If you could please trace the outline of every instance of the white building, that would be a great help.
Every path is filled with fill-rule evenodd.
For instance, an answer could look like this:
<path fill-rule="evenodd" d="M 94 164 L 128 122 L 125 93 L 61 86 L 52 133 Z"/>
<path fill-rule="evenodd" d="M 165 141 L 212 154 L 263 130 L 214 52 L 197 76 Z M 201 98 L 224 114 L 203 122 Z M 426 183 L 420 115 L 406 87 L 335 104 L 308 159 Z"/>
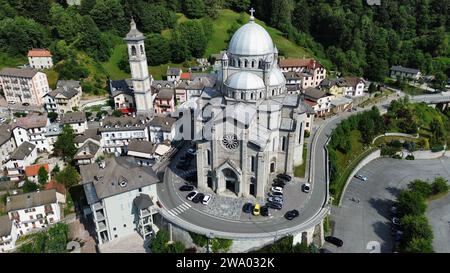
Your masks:
<path fill-rule="evenodd" d="M 39 69 L 49 69 L 53 67 L 53 64 L 52 55 L 50 51 L 46 49 L 45 49 L 36 48 L 34 49 L 29 50 L 28 55 L 29 66 L 32 68 Z"/>
<path fill-rule="evenodd" d="M 153 224 L 153 215 L 157 213 L 155 204 L 157 200 L 156 183 L 159 181 L 152 169 L 139 167 L 133 159 L 129 157 L 112 157 L 101 163 L 80 166 L 80 170 L 86 198 L 90 208 L 87 214 L 94 219 L 98 243 L 102 244 L 115 239 L 137 232 L 145 239 L 154 232 L 158 230 Z"/>
<path fill-rule="evenodd" d="M 75 134 L 83 134 L 88 128 L 88 126 L 86 116 L 84 112 L 70 112 L 65 114 L 61 117 L 60 122 L 63 126 L 67 124 L 71 126 Z"/>
<path fill-rule="evenodd" d="M 30 142 L 36 145 L 37 152 L 47 152 L 51 151 L 46 135 L 47 131 L 47 127 L 51 124 L 46 114 L 42 115 L 29 115 L 25 117 L 14 119 L 11 124 L 12 130 L 17 146 L 19 146 L 25 142 Z"/>
<path fill-rule="evenodd" d="M 7 198 L 6 209 L 10 218 L 13 222 L 13 225 L 17 228 L 19 236 L 24 235 L 34 230 L 44 228 L 61 220 L 61 209 L 59 204 L 57 201 L 56 190 L 47 190 L 34 192 L 11 196 Z"/>
<path fill-rule="evenodd" d="M 0 88 L 3 92 L 8 103 L 27 103 L 34 106 L 43 106 L 44 102 L 43 97 L 50 91 L 46 74 L 33 69 L 4 68 L 0 72 Z"/>
<path fill-rule="evenodd" d="M 0 216 L 0 253 L 4 253 L 13 250 L 15 247 L 15 243 L 18 238 L 18 234 L 17 229 L 8 215 L 2 215 L 4 216 Z"/>
<path fill-rule="evenodd" d="M 173 82 L 177 82 L 180 81 L 181 73 L 182 75 L 182 70 L 179 68 L 172 68 L 168 67 L 166 74 L 167 78 L 167 81 Z"/>
<path fill-rule="evenodd" d="M 422 75 L 420 71 L 420 70 L 412 68 L 408 68 L 400 66 L 392 66 L 390 69 L 390 76 L 393 78 L 398 78 L 396 77 L 405 78 L 416 80 L 418 80 Z"/>
<path fill-rule="evenodd" d="M 77 151 L 74 157 L 74 159 L 77 165 L 85 165 L 94 163 L 99 156 L 102 155 L 102 150 L 100 144 L 100 142 L 92 139 L 87 139 L 81 146 Z"/>
<path fill-rule="evenodd" d="M 151 142 L 156 143 L 160 143 L 166 141 L 166 140 L 171 141 L 174 139 L 175 133 L 175 123 L 177 119 L 169 116 L 155 115 L 149 124 L 150 140 Z"/>
<path fill-rule="evenodd" d="M 133 85 L 131 80 L 118 80 L 114 81 L 110 80 L 109 84 L 111 96 L 114 102 L 114 108 L 121 111 L 125 113 L 130 113 L 135 111 L 135 104 L 133 90 Z"/>
<path fill-rule="evenodd" d="M 128 34 L 126 35 L 125 40 L 127 42 L 129 59 L 134 93 L 134 97 L 137 113 L 142 113 L 146 114 L 153 113 L 153 100 L 151 91 L 151 87 L 153 79 L 149 74 L 144 42 L 145 36 L 137 30 L 134 20 L 132 18 L 131 24 L 131 28 Z"/>
<path fill-rule="evenodd" d="M 323 116 L 331 112 L 332 106 L 331 101 L 334 96 L 325 92 L 325 91 L 314 88 L 308 88 L 305 90 L 304 97 L 305 101 L 308 105 L 312 107 L 314 111 L 316 116 Z"/>
<path fill-rule="evenodd" d="M 59 123 L 53 123 L 49 125 L 48 125 L 45 130 L 46 131 L 44 135 L 47 140 L 47 142 L 49 146 L 48 152 L 51 153 L 52 153 L 54 149 L 54 145 L 56 142 L 61 132 L 61 127 Z"/>
<path fill-rule="evenodd" d="M 2 165 L 9 159 L 11 154 L 17 147 L 10 127 L 8 124 L 0 124 L 0 165 Z"/>
<path fill-rule="evenodd" d="M 283 72 L 287 72 L 291 71 L 296 72 L 300 72 L 304 73 L 310 76 L 305 76 L 303 82 L 303 89 L 310 87 L 317 87 L 320 83 L 320 82 L 326 78 L 326 69 L 318 62 L 314 59 L 308 59 L 302 58 L 304 59 L 280 59 L 279 64 L 280 68 Z"/>
<path fill-rule="evenodd" d="M 114 117 L 110 116 L 102 120 L 100 126 L 99 131 L 101 135 L 101 147 L 105 153 L 111 153 L 126 154 L 126 148 L 132 139 L 144 140 L 149 141 L 149 134 L 148 127 L 149 119 L 142 117 L 131 117 L 127 116 L 119 117 Z"/>
<path fill-rule="evenodd" d="M 6 167 L 8 173 L 8 177 L 13 181 L 18 181 L 23 176 L 25 171 L 25 167 L 33 164 L 37 157 L 37 150 L 35 145 L 29 142 L 25 141 L 14 150 L 9 159 L 5 162 L 4 166 Z"/>
<path fill-rule="evenodd" d="M 356 77 L 345 77 L 344 79 L 346 83 L 344 94 L 349 97 L 358 97 L 363 95 L 364 93 L 365 83 L 363 79 Z"/>
<path fill-rule="evenodd" d="M 48 182 L 50 175 L 49 164 L 47 163 L 43 164 L 37 164 L 26 166 L 25 167 L 25 175 L 27 176 L 28 180 L 37 184 L 39 183 L 38 180 L 39 169 L 42 167 L 46 170 L 48 174 L 48 178 L 46 182 Z"/>
<path fill-rule="evenodd" d="M 294 167 L 303 164 L 302 154 L 303 150 L 305 121 L 307 113 L 306 107 L 298 95 L 287 93 L 286 80 L 278 65 L 278 51 L 267 31 L 255 22 L 252 15 L 250 21 L 235 32 L 231 40 L 227 51 L 222 58 L 222 67 L 218 75 L 216 88 L 204 88 L 197 102 L 198 106 L 193 117 L 185 115 L 179 120 L 185 124 L 193 124 L 188 119 L 193 119 L 196 136 L 198 185 L 198 189 L 211 189 L 220 194 L 233 194 L 238 197 L 245 196 L 264 197 L 267 186 L 278 173 L 285 173 L 293 175 Z"/>
<path fill-rule="evenodd" d="M 136 163 L 140 166 L 152 166 L 155 162 L 155 151 L 157 146 L 153 143 L 149 141 L 142 140 L 138 140 L 132 139 L 134 140 L 131 140 L 128 146 L 128 150 L 127 155 L 133 157 L 134 157 Z"/>
<path fill-rule="evenodd" d="M 45 107 L 48 112 L 55 112 L 59 114 L 67 113 L 68 112 L 73 111 L 79 107 L 82 94 L 81 89 L 72 88 L 66 87 L 68 86 L 64 86 L 56 89 L 48 93 L 44 97 Z"/>

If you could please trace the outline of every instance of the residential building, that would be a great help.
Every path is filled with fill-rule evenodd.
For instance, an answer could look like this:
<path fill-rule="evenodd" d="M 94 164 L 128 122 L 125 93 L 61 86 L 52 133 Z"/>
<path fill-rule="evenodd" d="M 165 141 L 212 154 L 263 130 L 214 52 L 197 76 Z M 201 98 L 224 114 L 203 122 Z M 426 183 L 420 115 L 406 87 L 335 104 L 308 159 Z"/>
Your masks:
<path fill-rule="evenodd" d="M 32 68 L 39 69 L 49 69 L 53 67 L 53 64 L 52 55 L 50 51 L 46 49 L 36 48 L 29 50 L 28 55 L 29 66 Z"/>
<path fill-rule="evenodd" d="M 12 130 L 16 144 L 19 146 L 25 142 L 29 142 L 34 144 L 36 146 L 37 152 L 47 152 L 51 151 L 46 135 L 47 131 L 47 127 L 51 124 L 46 114 L 41 115 L 29 115 L 25 117 L 14 119 L 11 125 Z"/>
<path fill-rule="evenodd" d="M 216 83 L 216 79 L 210 74 L 191 74 L 188 80 L 184 80 L 177 85 L 175 89 L 175 93 L 177 104 L 181 104 L 185 102 L 194 98 L 198 98 L 205 87 L 213 87 Z"/>
<path fill-rule="evenodd" d="M 111 96 L 114 102 L 115 109 L 119 110 L 124 113 L 130 113 L 135 112 L 135 103 L 134 98 L 132 81 L 128 79 L 126 80 L 122 80 L 110 81 L 110 90 Z"/>
<path fill-rule="evenodd" d="M 63 115 L 60 120 L 60 123 L 63 125 L 67 124 L 71 126 L 75 134 L 83 134 L 88 128 L 88 126 L 86 116 L 84 112 L 68 112 Z"/>
<path fill-rule="evenodd" d="M 363 79 L 356 77 L 345 77 L 344 79 L 346 83 L 345 91 L 344 92 L 345 96 L 352 97 L 358 97 L 363 95 L 364 93 L 365 83 Z"/>
<path fill-rule="evenodd" d="M 29 142 L 25 141 L 15 149 L 11 155 L 9 160 L 5 162 L 4 166 L 6 167 L 8 174 L 7 176 L 13 181 L 19 181 L 24 175 L 25 171 L 25 167 L 33 164 L 37 158 L 37 153 L 35 145 Z"/>
<path fill-rule="evenodd" d="M 61 209 L 59 204 L 57 201 L 56 190 L 46 190 L 16 195 L 13 195 L 7 198 L 6 206 L 6 210 L 15 227 L 16 227 L 20 236 L 24 235 L 32 231 L 46 227 L 51 224 L 53 224 L 61 220 Z"/>
<path fill-rule="evenodd" d="M 177 119 L 169 116 L 163 115 L 155 115 L 149 124 L 150 140 L 151 142 L 156 143 L 160 143 L 165 141 L 166 140 L 171 141 L 174 139 L 175 135 L 175 123 Z"/>
<path fill-rule="evenodd" d="M 155 99 L 154 101 L 154 105 L 155 113 L 159 114 L 168 113 L 174 112 L 175 108 L 175 104 L 174 91 L 173 89 L 166 88 L 163 88 L 159 89 Z"/>
<path fill-rule="evenodd" d="M 317 87 L 320 83 L 320 82 L 326 78 L 326 70 L 320 63 L 313 59 L 308 59 L 302 58 L 304 59 L 279 59 L 279 66 L 282 72 L 294 71 L 295 72 L 302 72 L 310 74 L 310 77 L 308 77 L 305 80 L 307 83 L 304 89 L 308 87 Z"/>
<path fill-rule="evenodd" d="M 315 113 L 315 116 L 323 116 L 331 112 L 332 105 L 331 104 L 331 100 L 334 96 L 322 90 L 314 88 L 307 88 L 305 91 L 304 96 L 305 102 L 313 108 Z"/>
<path fill-rule="evenodd" d="M 18 238 L 18 234 L 16 226 L 15 226 L 7 214 L 2 216 L 0 216 L 0 253 L 4 253 L 13 250 L 15 247 L 15 243 Z"/>
<path fill-rule="evenodd" d="M 79 148 L 89 139 L 94 141 L 95 142 L 99 142 L 100 144 L 101 136 L 98 129 L 96 128 L 91 128 L 86 130 L 84 130 L 86 131 L 82 134 L 75 136 L 74 141 L 75 144 L 77 148 Z"/>
<path fill-rule="evenodd" d="M 64 86 L 56 89 L 48 93 L 44 97 L 45 107 L 48 112 L 55 112 L 59 114 L 62 114 L 76 110 L 79 107 L 82 94 L 81 89 L 72 88 L 66 87 L 68 86 Z"/>
<path fill-rule="evenodd" d="M 49 153 L 53 153 L 54 148 L 54 144 L 55 144 L 61 132 L 61 125 L 58 123 L 52 123 L 46 127 L 44 135 L 47 140 L 48 146 L 48 151 Z"/>
<path fill-rule="evenodd" d="M 38 177 L 39 169 L 42 167 L 46 170 L 48 174 L 48 178 L 50 178 L 50 175 L 49 164 L 47 163 L 43 164 L 37 164 L 26 166 L 25 167 L 25 174 L 29 181 L 33 182 L 37 184 L 39 183 L 38 181 Z M 48 182 L 48 180 L 44 182 Z"/>
<path fill-rule="evenodd" d="M 182 70 L 179 68 L 172 68 L 168 67 L 166 74 L 167 78 L 167 81 L 173 82 L 177 82 L 180 81 Z"/>
<path fill-rule="evenodd" d="M 134 140 L 131 140 L 128 146 L 128 151 L 127 155 L 135 158 L 136 163 L 140 166 L 151 166 L 154 164 L 155 160 L 155 155 L 156 145 L 153 143 L 149 141 L 142 140 L 138 140 L 132 139 Z"/>
<path fill-rule="evenodd" d="M 17 147 L 16 143 L 14 139 L 10 125 L 6 124 L 0 124 L 0 163 L 3 164 L 10 158 L 10 155 Z"/>
<path fill-rule="evenodd" d="M 94 163 L 99 156 L 103 154 L 101 149 L 100 142 L 91 139 L 87 139 L 81 146 L 77 151 L 74 157 L 74 159 L 77 165 L 85 165 Z"/>
<path fill-rule="evenodd" d="M 400 66 L 392 66 L 390 69 L 390 77 L 395 78 L 399 77 L 402 78 L 406 78 L 414 80 L 418 80 L 422 75 L 420 71 L 420 70 L 412 68 L 408 68 Z"/>
<path fill-rule="evenodd" d="M 56 192 L 57 200 L 57 202 L 61 204 L 65 204 L 66 203 L 66 199 L 67 191 L 64 185 L 56 182 L 55 180 L 51 180 L 51 181 L 45 184 L 45 190 L 53 190 L 53 188 Z"/>
<path fill-rule="evenodd" d="M 105 153 L 111 153 L 126 154 L 126 148 L 132 139 L 149 140 L 149 134 L 148 125 L 150 120 L 141 116 L 137 117 L 124 116 L 122 117 L 114 117 L 110 116 L 102 120 L 100 125 L 99 132 L 101 135 L 101 147 Z"/>
<path fill-rule="evenodd" d="M 95 224 L 98 244 L 102 244 L 132 234 L 136 232 L 140 234 L 144 240 L 159 229 L 153 223 L 153 216 L 157 214 L 156 203 L 157 199 L 156 184 L 159 181 L 152 168 L 143 168 L 137 165 L 133 158 L 122 156 L 124 157 L 114 157 L 108 158 L 103 162 L 80 166 L 81 178 L 89 208 L 86 213 L 89 218 L 90 216 Z"/>
<path fill-rule="evenodd" d="M 334 79 L 326 79 L 321 82 L 319 86 L 320 89 L 325 90 L 329 93 L 336 96 L 344 96 L 346 95 L 347 83 L 344 78 L 338 78 Z"/>
<path fill-rule="evenodd" d="M 3 92 L 7 101 L 11 104 L 16 103 L 27 103 L 34 106 L 43 106 L 44 102 L 43 97 L 50 91 L 46 74 L 33 69 L 3 68 L 0 72 L 0 88 Z"/>

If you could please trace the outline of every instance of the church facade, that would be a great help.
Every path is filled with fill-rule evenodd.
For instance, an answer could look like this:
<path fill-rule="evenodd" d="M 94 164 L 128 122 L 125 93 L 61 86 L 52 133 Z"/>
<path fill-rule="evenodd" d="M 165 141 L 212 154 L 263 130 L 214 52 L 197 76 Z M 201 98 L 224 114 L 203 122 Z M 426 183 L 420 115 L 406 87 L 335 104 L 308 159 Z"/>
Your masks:
<path fill-rule="evenodd" d="M 217 83 L 215 88 L 205 88 L 197 101 L 197 110 L 193 119 L 195 135 L 202 137 L 196 140 L 197 156 L 198 189 L 213 189 L 216 193 L 237 196 L 252 196 L 263 199 L 265 191 L 277 173 L 293 174 L 294 167 L 302 164 L 305 122 L 307 117 L 307 108 L 298 95 L 287 93 L 285 79 L 277 63 L 278 51 L 267 31 L 255 22 L 252 14 L 249 22 L 236 31 L 230 42 L 228 50 L 222 54 L 221 69 L 217 76 Z"/>

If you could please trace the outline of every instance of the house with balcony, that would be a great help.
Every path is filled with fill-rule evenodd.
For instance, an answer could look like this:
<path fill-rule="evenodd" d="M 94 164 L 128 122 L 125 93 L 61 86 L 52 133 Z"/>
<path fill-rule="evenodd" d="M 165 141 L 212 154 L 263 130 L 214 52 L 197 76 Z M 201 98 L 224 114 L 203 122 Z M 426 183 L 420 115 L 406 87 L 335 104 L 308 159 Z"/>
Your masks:
<path fill-rule="evenodd" d="M 87 139 L 76 152 L 74 156 L 74 160 L 77 165 L 85 165 L 94 163 L 103 153 L 100 144 L 100 142 L 92 139 Z"/>
<path fill-rule="evenodd" d="M 26 68 L 22 69 L 12 68 L 3 68 L 0 72 L 0 90 L 2 90 L 6 99 L 9 104 L 13 104 L 15 103 L 20 104 L 27 103 L 32 106 L 43 106 L 44 102 L 43 98 L 50 90 L 48 83 L 46 74 L 33 69 Z"/>
<path fill-rule="evenodd" d="M 8 160 L 9 160 L 11 154 L 17 147 L 16 143 L 13 136 L 11 129 L 9 124 L 0 124 L 0 165 L 2 165 Z"/>
<path fill-rule="evenodd" d="M 61 133 L 61 125 L 58 123 L 52 123 L 46 127 L 44 135 L 47 140 L 48 145 L 49 149 L 49 152 L 52 153 L 54 149 L 54 145 L 56 142 L 58 137 Z"/>
<path fill-rule="evenodd" d="M 177 119 L 167 115 L 155 115 L 149 124 L 150 141 L 156 144 L 161 143 L 165 141 L 169 141 L 169 142 L 173 140 L 175 136 L 175 123 Z"/>
<path fill-rule="evenodd" d="M 304 95 L 304 99 L 305 103 L 312 107 L 315 113 L 315 117 L 323 116 L 331 112 L 332 104 L 331 105 L 331 100 L 334 96 L 322 90 L 314 88 L 307 88 L 305 91 Z"/>
<path fill-rule="evenodd" d="M 11 125 L 12 130 L 16 144 L 19 146 L 25 142 L 29 142 L 34 144 L 38 152 L 49 152 L 53 149 L 51 149 L 46 136 L 47 128 L 50 124 L 47 114 L 39 115 L 29 115 L 25 117 L 14 119 Z"/>
<path fill-rule="evenodd" d="M 152 168 L 144 168 L 139 166 L 132 157 L 123 156 L 121 157 L 112 157 L 98 163 L 80 166 L 82 181 L 87 202 L 89 207 L 84 210 L 87 217 L 91 217 L 94 223 L 97 236 L 97 240 L 100 245 L 131 234 L 136 232 L 141 235 L 144 240 L 159 230 L 154 223 L 154 217 L 158 212 L 156 204 L 157 199 L 156 184 L 159 180 Z"/>
<path fill-rule="evenodd" d="M 155 155 L 156 145 L 153 143 L 149 141 L 142 140 L 138 140 L 132 139 L 134 140 L 131 140 L 128 146 L 128 150 L 127 155 L 133 157 L 138 165 L 141 166 L 152 166 L 155 162 Z"/>
<path fill-rule="evenodd" d="M 114 101 L 114 108 L 124 113 L 131 113 L 135 111 L 135 102 L 134 98 L 132 81 L 129 79 L 124 80 L 116 80 L 114 81 L 110 80 L 109 85 L 112 100 Z"/>
<path fill-rule="evenodd" d="M 162 88 L 160 89 L 159 89 L 155 99 L 154 102 L 154 109 L 156 114 L 170 113 L 175 111 L 175 105 L 174 90 L 170 88 Z"/>
<path fill-rule="evenodd" d="M 327 72 L 324 66 L 323 66 L 318 62 L 314 59 L 309 58 L 307 59 L 303 58 L 301 59 L 290 58 L 286 59 L 280 59 L 278 64 L 282 72 L 290 72 L 288 71 L 301 72 L 310 75 L 304 79 L 304 89 L 311 87 L 315 87 L 319 86 L 320 82 L 326 78 L 326 74 Z"/>
<path fill-rule="evenodd" d="M 86 116 L 84 112 L 70 112 L 63 115 L 60 120 L 60 124 L 63 125 L 67 124 L 71 126 L 75 134 L 83 134 L 88 128 L 87 120 Z"/>
<path fill-rule="evenodd" d="M 338 78 L 334 79 L 326 79 L 321 82 L 319 86 L 319 89 L 323 90 L 335 96 L 345 96 L 346 94 L 346 90 L 348 85 L 344 78 Z"/>
<path fill-rule="evenodd" d="M 17 229 L 8 215 L 2 215 L 4 216 L 0 216 L 0 253 L 3 253 L 8 252 L 14 249 L 15 247 L 15 243 L 18 238 L 18 234 Z"/>
<path fill-rule="evenodd" d="M 57 201 L 56 190 L 52 189 L 53 190 L 47 190 L 39 191 L 16 195 L 9 196 L 6 201 L 6 210 L 10 219 L 12 220 L 13 224 L 18 231 L 19 236 L 25 235 L 32 231 L 38 230 L 60 221 L 61 219 L 61 209 L 59 204 Z"/>
<path fill-rule="evenodd" d="M 78 88 L 71 88 L 67 86 L 62 86 L 48 93 L 44 96 L 45 106 L 47 112 L 55 112 L 59 114 L 62 114 L 73 111 L 79 107 L 82 94 L 81 88 L 77 89 Z"/>
<path fill-rule="evenodd" d="M 7 176 L 13 181 L 19 181 L 25 174 L 25 168 L 33 164 L 37 158 L 37 150 L 35 145 L 31 143 L 26 141 L 24 142 L 18 147 L 14 150 L 9 159 L 5 162 L 4 166 L 7 170 Z"/>
<path fill-rule="evenodd" d="M 100 126 L 98 130 L 101 136 L 100 144 L 104 153 L 126 154 L 126 148 L 132 139 L 143 140 L 149 141 L 149 131 L 148 127 L 150 120 L 146 117 L 135 117 L 127 116 L 117 117 L 109 116 L 101 121 Z"/>
<path fill-rule="evenodd" d="M 346 85 L 344 93 L 346 97 L 358 97 L 363 96 L 364 93 L 365 83 L 363 79 L 358 77 L 344 77 L 344 78 Z"/>

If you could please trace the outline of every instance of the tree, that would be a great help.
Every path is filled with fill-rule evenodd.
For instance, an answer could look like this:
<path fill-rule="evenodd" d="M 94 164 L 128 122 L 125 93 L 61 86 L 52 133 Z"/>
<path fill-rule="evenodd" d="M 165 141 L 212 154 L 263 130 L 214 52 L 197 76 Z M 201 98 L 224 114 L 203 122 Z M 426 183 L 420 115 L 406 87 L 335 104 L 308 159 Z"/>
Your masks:
<path fill-rule="evenodd" d="M 203 17 L 205 14 L 205 5 L 204 0 L 184 0 L 183 5 L 184 14 L 189 18 L 194 19 Z"/>
<path fill-rule="evenodd" d="M 368 92 L 371 94 L 375 93 L 377 90 L 376 84 L 372 82 L 371 82 L 368 89 Z"/>
<path fill-rule="evenodd" d="M 426 208 L 425 200 L 423 196 L 420 194 L 416 192 L 408 190 L 402 190 L 398 196 L 397 201 L 397 205 L 400 215 L 421 215 L 425 212 Z"/>
<path fill-rule="evenodd" d="M 449 189 L 448 182 L 445 178 L 441 177 L 436 177 L 434 180 L 434 181 L 431 186 L 432 188 L 432 193 L 435 194 L 445 193 L 448 192 Z"/>
<path fill-rule="evenodd" d="M 407 215 L 401 218 L 401 220 L 403 231 L 402 243 L 405 245 L 410 242 L 414 239 L 424 239 L 427 241 L 432 242 L 433 238 L 433 234 L 432 229 L 428 222 L 427 218 L 423 215 Z"/>
<path fill-rule="evenodd" d="M 200 21 L 188 21 L 180 23 L 178 27 L 182 38 L 186 43 L 191 56 L 198 58 L 202 57 L 205 51 L 208 41 L 204 31 L 203 26 Z"/>
<path fill-rule="evenodd" d="M 408 184 L 408 189 L 415 192 L 420 194 L 423 198 L 427 198 L 433 194 L 433 190 L 432 186 L 428 183 L 424 181 L 418 179 L 413 181 Z"/>
<path fill-rule="evenodd" d="M 87 15 L 94 7 L 96 3 L 96 0 L 81 0 L 79 8 L 79 12 L 83 15 Z"/>
<path fill-rule="evenodd" d="M 18 12 L 18 13 L 27 18 L 32 19 L 44 25 L 49 24 L 49 14 L 50 8 L 52 1 L 50 0 L 42 0 L 38 1 L 32 0 L 14 0 L 14 6 Z"/>
<path fill-rule="evenodd" d="M 119 0 L 97 0 L 94 6 L 89 13 L 92 18 L 101 31 L 113 30 L 120 35 L 124 34 L 128 28 L 127 20 L 125 18 L 124 10 Z"/>
<path fill-rule="evenodd" d="M 175 29 L 172 32 L 170 43 L 171 59 L 173 62 L 180 63 L 191 57 L 187 42 L 182 35 L 179 30 Z"/>
<path fill-rule="evenodd" d="M 249 10 L 250 6 L 250 0 L 228 0 L 224 2 L 224 7 L 229 8 L 236 11 L 240 12 L 242 11 L 246 12 Z"/>
<path fill-rule="evenodd" d="M 41 166 L 38 171 L 38 182 L 42 185 L 46 184 L 48 180 L 48 173 L 44 166 Z"/>
<path fill-rule="evenodd" d="M 29 181 L 27 177 L 25 177 L 25 181 L 22 187 L 23 193 L 35 192 L 35 191 L 39 189 L 39 186 L 36 184 L 30 181 Z"/>
<path fill-rule="evenodd" d="M 50 112 L 48 113 L 48 117 L 50 121 L 51 123 L 52 121 L 52 123 L 56 121 L 58 117 L 58 113 L 54 112 Z"/>
<path fill-rule="evenodd" d="M 123 116 L 123 113 L 119 110 L 115 109 L 112 113 L 113 116 L 115 117 L 119 117 Z"/>
<path fill-rule="evenodd" d="M 405 247 L 404 248 L 404 252 L 409 253 L 432 253 L 434 252 L 432 244 L 430 241 L 423 238 L 415 238 L 408 242 L 407 242 Z"/>
<path fill-rule="evenodd" d="M 159 230 L 156 234 L 156 235 L 150 242 L 150 248 L 152 253 L 167 253 L 168 249 L 167 242 L 168 244 L 169 239 L 169 235 L 166 231 L 162 230 Z"/>
<path fill-rule="evenodd" d="M 431 143 L 432 146 L 436 145 L 440 145 L 445 143 L 446 139 L 446 130 L 442 121 L 442 120 L 435 118 L 434 118 L 430 124 L 430 131 L 432 132 Z"/>
<path fill-rule="evenodd" d="M 160 33 L 164 29 L 169 28 L 173 28 L 176 22 L 176 14 L 162 5 L 158 4 L 151 4 L 142 1 L 138 3 L 137 18 L 136 18 L 138 22 L 142 28 L 142 31 L 147 32 Z"/>
<path fill-rule="evenodd" d="M 168 249 L 167 252 L 170 253 L 184 253 L 184 252 L 186 248 L 184 244 L 180 241 L 176 241 L 171 244 L 168 245 Z"/>
<path fill-rule="evenodd" d="M 62 184 L 68 189 L 73 186 L 78 184 L 80 180 L 80 176 L 77 171 L 73 166 L 69 164 L 63 170 L 56 174 L 56 181 L 61 184 Z"/>
<path fill-rule="evenodd" d="M 77 149 L 74 143 L 75 134 L 72 128 L 69 124 L 65 124 L 62 129 L 61 133 L 58 137 L 54 145 L 54 150 L 56 154 L 63 157 L 66 162 L 72 160 L 77 150 Z"/>
<path fill-rule="evenodd" d="M 170 47 L 169 40 L 164 37 L 160 34 L 151 34 L 146 37 L 145 42 L 148 46 L 146 48 L 146 54 L 149 66 L 154 66 L 167 63 L 170 59 Z"/>
<path fill-rule="evenodd" d="M 101 33 L 97 26 L 90 16 L 86 15 L 82 17 L 82 21 L 80 25 L 80 32 L 74 46 L 85 51 L 89 55 L 95 59 L 101 61 L 106 61 L 109 57 L 111 49 L 109 48 L 107 43 L 104 37 Z"/>

